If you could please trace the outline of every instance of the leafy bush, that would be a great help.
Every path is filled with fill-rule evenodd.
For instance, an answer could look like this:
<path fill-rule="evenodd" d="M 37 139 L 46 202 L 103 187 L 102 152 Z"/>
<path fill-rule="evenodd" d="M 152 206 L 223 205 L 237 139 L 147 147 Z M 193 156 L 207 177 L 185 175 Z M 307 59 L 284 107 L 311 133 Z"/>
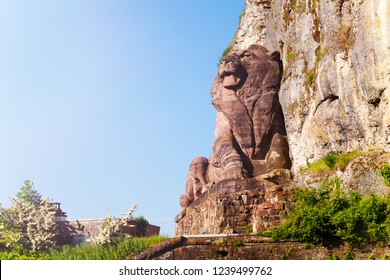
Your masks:
<path fill-rule="evenodd" d="M 331 169 L 333 169 L 335 166 L 338 159 L 338 154 L 336 153 L 330 153 L 324 157 L 324 161 L 327 166 Z"/>
<path fill-rule="evenodd" d="M 138 216 L 140 217 L 131 218 L 131 221 L 133 221 L 137 222 L 136 233 L 135 231 L 135 236 L 146 236 L 147 228 L 147 227 L 149 224 L 148 220 L 142 216 Z"/>
<path fill-rule="evenodd" d="M 390 165 L 386 165 L 383 167 L 382 168 L 380 172 L 381 175 L 384 179 L 386 185 L 390 187 Z"/>
<path fill-rule="evenodd" d="M 22 246 L 18 248 L 13 248 L 12 251 L 0 251 L 0 260 L 45 260 L 49 259 L 49 256 L 45 253 L 36 253 L 31 250 L 27 250 L 21 249 Z"/>
<path fill-rule="evenodd" d="M 133 254 L 136 254 L 141 252 L 152 246 L 165 241 L 168 237 L 160 236 L 154 236 L 150 237 L 143 237 L 121 238 L 115 239 L 112 243 L 103 245 L 99 244 L 82 244 L 77 247 L 66 245 L 49 251 L 49 259 L 62 260 L 122 260 L 127 258 Z"/>
<path fill-rule="evenodd" d="M 356 192 L 347 193 L 340 190 L 341 181 L 336 177 L 330 180 L 326 179 L 318 189 L 297 189 L 295 193 L 295 202 L 292 207 L 286 222 L 280 226 L 273 228 L 264 234 L 276 240 L 291 238 L 302 242 L 323 243 L 333 242 L 368 243 L 375 243 L 379 242 L 389 244 L 390 238 L 390 196 L 380 197 L 374 194 L 363 196 Z"/>

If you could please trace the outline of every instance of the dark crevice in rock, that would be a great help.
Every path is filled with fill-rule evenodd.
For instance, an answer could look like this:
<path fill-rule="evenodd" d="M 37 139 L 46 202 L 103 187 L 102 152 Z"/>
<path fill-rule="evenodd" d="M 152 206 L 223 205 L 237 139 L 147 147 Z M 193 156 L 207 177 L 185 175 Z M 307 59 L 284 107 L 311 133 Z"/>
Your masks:
<path fill-rule="evenodd" d="M 332 102 L 339 99 L 339 96 L 331 94 L 332 95 L 327 96 L 327 97 L 320 101 L 315 110 L 313 115 L 315 115 L 315 114 L 320 106 L 325 102 L 329 100 L 329 102 Z"/>
<path fill-rule="evenodd" d="M 262 5 L 265 7 L 263 8 L 270 9 L 271 9 L 271 5 L 272 5 L 270 0 L 266 0 L 262 1 L 256 3 L 255 1 L 255 5 L 259 6 Z"/>
<path fill-rule="evenodd" d="M 384 92 L 387 88 L 386 87 L 381 89 L 380 89 L 378 93 L 378 97 L 375 97 L 368 100 L 368 103 L 372 105 L 376 108 L 378 108 L 381 101 L 382 96 Z"/>
<path fill-rule="evenodd" d="M 368 101 L 368 102 L 376 108 L 378 108 L 379 104 L 380 104 L 381 100 L 380 98 L 375 98 Z"/>

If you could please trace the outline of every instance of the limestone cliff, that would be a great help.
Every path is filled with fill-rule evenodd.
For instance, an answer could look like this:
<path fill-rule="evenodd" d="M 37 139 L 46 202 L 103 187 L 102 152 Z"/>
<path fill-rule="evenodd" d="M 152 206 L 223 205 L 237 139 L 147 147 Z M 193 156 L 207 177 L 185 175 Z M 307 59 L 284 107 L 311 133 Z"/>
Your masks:
<path fill-rule="evenodd" d="M 292 171 L 296 174 L 300 167 L 321 157 L 330 152 L 344 152 L 359 149 L 379 148 L 386 151 L 390 149 L 390 1 L 385 0 L 245 0 L 246 8 L 241 17 L 238 29 L 232 43 L 233 50 L 245 49 L 254 44 L 265 46 L 269 51 L 280 51 L 283 64 L 283 73 L 279 95 L 279 99 L 283 110 L 292 164 Z"/>

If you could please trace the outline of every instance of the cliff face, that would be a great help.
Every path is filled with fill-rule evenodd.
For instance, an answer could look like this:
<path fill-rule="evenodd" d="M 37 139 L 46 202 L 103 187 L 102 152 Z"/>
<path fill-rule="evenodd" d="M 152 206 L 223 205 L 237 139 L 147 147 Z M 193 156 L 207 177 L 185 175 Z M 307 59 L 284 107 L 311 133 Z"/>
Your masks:
<path fill-rule="evenodd" d="M 331 152 L 345 152 L 357 149 L 362 150 L 377 148 L 389 151 L 390 145 L 390 1 L 384 0 L 246 0 L 246 8 L 240 20 L 239 26 L 232 44 L 233 50 L 246 49 L 253 44 L 264 45 L 269 51 L 280 51 L 283 64 L 283 73 L 279 96 L 284 115 L 292 163 L 292 170 L 295 174 L 301 167 Z"/>
<path fill-rule="evenodd" d="M 191 162 L 187 178 L 185 192 L 180 198 L 181 212 L 176 218 L 176 234 L 256 232 L 281 223 L 281 218 L 286 212 L 292 186 L 315 186 L 323 182 L 325 177 L 336 175 L 341 181 L 344 189 L 368 193 L 386 194 L 390 191 L 382 176 L 378 175 L 390 162 L 390 0 L 246 0 L 246 7 L 240 19 L 239 27 L 232 42 L 230 51 L 222 59 L 211 91 L 212 103 L 217 111 L 214 142 L 211 157 L 198 157 Z M 314 169 L 321 161 L 313 163 L 323 157 L 328 169 Z M 336 166 L 336 157 L 342 164 Z"/>

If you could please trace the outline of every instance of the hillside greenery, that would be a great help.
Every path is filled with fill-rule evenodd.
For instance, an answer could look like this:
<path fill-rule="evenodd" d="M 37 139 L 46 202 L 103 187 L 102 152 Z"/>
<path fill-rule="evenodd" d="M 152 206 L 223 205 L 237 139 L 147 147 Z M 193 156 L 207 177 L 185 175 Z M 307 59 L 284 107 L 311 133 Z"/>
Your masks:
<path fill-rule="evenodd" d="M 384 179 L 385 184 L 390 187 L 390 165 L 385 165 L 385 166 L 381 168 L 380 174 Z"/>
<path fill-rule="evenodd" d="M 294 191 L 294 201 L 290 207 L 289 214 L 286 218 L 285 222 L 280 226 L 272 228 L 268 231 L 259 234 L 271 237 L 275 240 L 286 239 L 293 239 L 301 242 L 317 244 L 342 243 L 346 242 L 352 244 L 366 243 L 371 244 L 378 243 L 390 245 L 390 196 L 379 196 L 372 193 L 366 196 L 364 196 L 357 192 L 346 192 L 340 189 L 341 181 L 337 176 L 331 179 L 327 178 L 318 189 L 299 188 Z"/>

